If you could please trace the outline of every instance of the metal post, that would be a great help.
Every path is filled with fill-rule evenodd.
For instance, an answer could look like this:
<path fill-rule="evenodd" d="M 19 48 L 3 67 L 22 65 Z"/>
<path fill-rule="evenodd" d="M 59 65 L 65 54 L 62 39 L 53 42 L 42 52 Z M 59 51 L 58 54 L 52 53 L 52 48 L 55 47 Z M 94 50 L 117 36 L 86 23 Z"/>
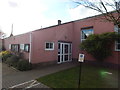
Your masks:
<path fill-rule="evenodd" d="M 80 62 L 79 69 L 79 77 L 78 88 L 80 88 L 80 84 L 81 78 L 81 68 L 82 62 Z"/>

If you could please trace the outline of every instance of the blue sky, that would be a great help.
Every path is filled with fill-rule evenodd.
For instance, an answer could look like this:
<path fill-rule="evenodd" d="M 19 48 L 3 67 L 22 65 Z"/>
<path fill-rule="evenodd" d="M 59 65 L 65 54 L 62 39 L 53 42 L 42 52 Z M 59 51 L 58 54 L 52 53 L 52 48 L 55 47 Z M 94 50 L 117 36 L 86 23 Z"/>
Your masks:
<path fill-rule="evenodd" d="M 81 6 L 77 7 L 74 7 L 77 5 L 73 3 L 72 0 L 0 0 L 0 12 L 1 10 L 0 19 L 0 29 L 8 35 L 10 35 L 11 31 L 12 23 L 13 25 L 13 34 L 15 35 L 24 33 L 38 29 L 42 27 L 42 28 L 50 26 L 55 25 L 57 24 L 57 20 L 61 20 L 62 22 L 63 23 L 79 19 L 95 15 L 95 14 L 99 14 L 98 13 L 89 9 L 87 9 Z"/>

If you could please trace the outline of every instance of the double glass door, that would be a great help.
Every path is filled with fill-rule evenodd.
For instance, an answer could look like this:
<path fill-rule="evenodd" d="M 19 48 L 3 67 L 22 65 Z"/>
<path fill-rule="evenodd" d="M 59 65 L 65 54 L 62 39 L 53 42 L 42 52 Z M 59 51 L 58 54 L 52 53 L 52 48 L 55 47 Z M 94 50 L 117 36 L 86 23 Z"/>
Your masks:
<path fill-rule="evenodd" d="M 58 45 L 58 63 L 60 63 L 70 61 L 72 60 L 72 43 L 63 43 L 59 42 Z"/>

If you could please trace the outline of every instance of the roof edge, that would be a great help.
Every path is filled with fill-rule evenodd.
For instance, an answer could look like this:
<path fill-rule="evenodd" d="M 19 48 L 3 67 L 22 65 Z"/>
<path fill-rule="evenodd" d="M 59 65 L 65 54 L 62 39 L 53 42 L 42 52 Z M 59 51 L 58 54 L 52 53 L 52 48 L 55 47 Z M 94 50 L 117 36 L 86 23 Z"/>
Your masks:
<path fill-rule="evenodd" d="M 49 28 L 50 28 L 63 25 L 65 24 L 72 23 L 78 21 L 84 20 L 96 17 L 102 16 L 104 14 L 99 14 L 97 15 L 91 16 L 80 19 L 67 22 L 63 23 L 62 23 L 59 25 L 54 25 L 43 28 L 34 30 L 31 32 L 42 30 Z M 112 11 L 109 13 L 113 13 L 117 11 Z M 107 13 L 103 13 L 105 14 Z"/>

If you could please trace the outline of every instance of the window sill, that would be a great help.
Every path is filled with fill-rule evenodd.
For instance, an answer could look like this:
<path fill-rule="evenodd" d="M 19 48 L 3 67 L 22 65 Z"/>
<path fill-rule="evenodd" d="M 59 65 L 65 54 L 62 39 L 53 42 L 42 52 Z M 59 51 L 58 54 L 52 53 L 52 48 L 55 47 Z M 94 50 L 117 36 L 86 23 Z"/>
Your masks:
<path fill-rule="evenodd" d="M 120 50 L 114 50 L 116 51 L 120 51 Z"/>
<path fill-rule="evenodd" d="M 25 51 L 23 52 L 29 53 L 29 51 Z"/>
<path fill-rule="evenodd" d="M 44 49 L 47 51 L 53 51 L 55 49 Z"/>

